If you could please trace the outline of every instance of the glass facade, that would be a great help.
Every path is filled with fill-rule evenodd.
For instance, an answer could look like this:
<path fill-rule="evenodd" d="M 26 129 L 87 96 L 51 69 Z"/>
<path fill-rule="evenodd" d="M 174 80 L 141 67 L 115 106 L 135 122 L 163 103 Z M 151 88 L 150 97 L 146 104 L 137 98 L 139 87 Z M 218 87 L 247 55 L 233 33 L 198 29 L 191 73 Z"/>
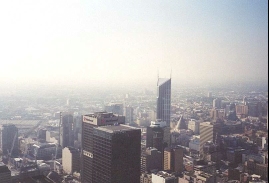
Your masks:
<path fill-rule="evenodd" d="M 171 105 L 171 78 L 167 79 L 168 78 L 160 78 L 158 79 L 157 88 L 157 119 L 159 119 L 166 122 L 168 127 L 170 127 L 170 119 L 171 113 L 170 115 Z"/>

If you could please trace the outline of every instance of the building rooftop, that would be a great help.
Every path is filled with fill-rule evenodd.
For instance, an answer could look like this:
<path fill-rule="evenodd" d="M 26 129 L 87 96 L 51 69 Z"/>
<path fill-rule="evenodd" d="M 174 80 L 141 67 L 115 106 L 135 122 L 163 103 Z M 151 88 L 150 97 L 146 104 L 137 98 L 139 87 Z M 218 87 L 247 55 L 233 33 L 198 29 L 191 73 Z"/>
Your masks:
<path fill-rule="evenodd" d="M 159 171 L 159 173 L 158 171 L 156 175 L 163 178 L 167 180 L 172 179 L 174 179 L 176 177 L 173 175 L 163 171 Z"/>
<path fill-rule="evenodd" d="M 103 111 L 105 112 L 97 112 L 85 115 L 83 116 L 86 116 L 94 118 L 101 118 L 99 117 L 107 118 L 115 116 L 117 116 L 111 112 L 107 112 Z"/>
<path fill-rule="evenodd" d="M 6 165 L 4 163 L 0 162 L 0 173 L 9 172 L 10 172 L 10 171 Z"/>
<path fill-rule="evenodd" d="M 158 81 L 157 86 L 159 86 L 165 83 L 170 80 L 172 79 L 170 78 L 158 78 Z"/>
<path fill-rule="evenodd" d="M 110 126 L 105 126 L 99 127 L 96 129 L 110 133 L 121 132 L 135 130 L 139 130 L 141 129 L 125 125 L 108 125 Z"/>

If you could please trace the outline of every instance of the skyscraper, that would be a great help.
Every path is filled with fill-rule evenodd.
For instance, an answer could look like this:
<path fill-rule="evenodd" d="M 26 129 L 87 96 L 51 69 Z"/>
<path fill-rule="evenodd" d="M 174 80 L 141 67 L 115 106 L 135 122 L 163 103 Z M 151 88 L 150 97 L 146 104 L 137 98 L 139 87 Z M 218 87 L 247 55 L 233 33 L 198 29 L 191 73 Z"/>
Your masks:
<path fill-rule="evenodd" d="M 171 78 L 158 78 L 157 87 L 157 119 L 159 119 L 166 122 L 168 127 L 170 127 L 170 122 L 171 98 Z"/>
<path fill-rule="evenodd" d="M 148 127 L 147 128 L 146 143 L 146 147 L 153 147 L 157 149 L 159 151 L 163 153 L 164 148 L 169 147 L 170 145 L 170 129 L 166 124 L 166 122 L 158 120 L 159 121 L 152 121 L 150 126 Z"/>
<path fill-rule="evenodd" d="M 221 125 L 218 123 L 217 123 L 204 122 L 200 123 L 200 148 L 199 152 L 202 157 L 204 154 L 204 145 L 209 141 L 215 143 L 216 145 L 220 142 L 218 142 L 221 131 Z"/>
<path fill-rule="evenodd" d="M 221 108 L 222 100 L 218 98 L 217 98 L 213 100 L 213 108 L 220 109 Z"/>
<path fill-rule="evenodd" d="M 106 112 L 110 112 L 118 115 L 123 115 L 123 104 L 121 103 L 109 103 L 109 104 L 105 106 L 105 110 Z"/>
<path fill-rule="evenodd" d="M 175 148 L 166 148 L 164 152 L 164 164 L 163 169 L 169 171 L 181 173 L 183 170 L 183 148 L 177 147 Z"/>
<path fill-rule="evenodd" d="M 92 182 L 95 183 L 140 183 L 140 166 L 141 144 L 141 130 L 137 128 L 132 127 L 125 125 L 113 125 L 109 126 L 95 127 L 93 131 L 94 131 L 93 139 L 94 143 L 93 152 L 93 164 L 91 165 L 92 169 Z"/>
<path fill-rule="evenodd" d="M 74 173 L 75 171 L 79 172 L 80 168 L 80 155 L 79 150 L 72 147 L 65 147 L 62 151 L 62 163 L 63 169 L 65 173 L 70 174 Z"/>
<path fill-rule="evenodd" d="M 124 106 L 124 111 L 123 115 L 125 116 L 125 120 L 126 124 L 129 123 L 130 124 L 134 122 L 133 115 L 133 108 L 130 106 L 126 106 L 125 108 Z"/>
<path fill-rule="evenodd" d="M 70 114 L 63 114 L 63 117 L 61 114 L 60 127 L 60 138 L 59 142 L 63 149 L 64 148 L 68 146 L 74 146 L 74 139 L 73 122 L 73 116 Z"/>
<path fill-rule="evenodd" d="M 101 112 L 96 112 L 96 113 L 85 115 L 83 115 L 82 120 L 82 159 L 81 163 L 82 181 L 84 183 L 93 183 L 93 162 L 95 157 L 94 154 L 94 148 L 93 135 L 94 127 L 101 126 L 119 124 L 124 124 L 125 122 L 125 117 L 123 116 L 114 115 L 113 113 Z"/>
<path fill-rule="evenodd" d="M 162 153 L 155 148 L 151 147 L 145 148 L 147 149 L 142 150 L 141 159 L 141 173 L 150 172 L 152 170 L 162 170 Z"/>
<path fill-rule="evenodd" d="M 2 151 L 2 153 L 6 155 L 9 152 L 13 154 L 19 153 L 18 152 L 18 128 L 13 124 L 3 124 L 5 125 L 1 125 L 0 130 L 0 148 Z M 12 152 L 9 151 L 13 150 L 12 151 Z M 12 147 L 13 145 L 13 149 Z"/>

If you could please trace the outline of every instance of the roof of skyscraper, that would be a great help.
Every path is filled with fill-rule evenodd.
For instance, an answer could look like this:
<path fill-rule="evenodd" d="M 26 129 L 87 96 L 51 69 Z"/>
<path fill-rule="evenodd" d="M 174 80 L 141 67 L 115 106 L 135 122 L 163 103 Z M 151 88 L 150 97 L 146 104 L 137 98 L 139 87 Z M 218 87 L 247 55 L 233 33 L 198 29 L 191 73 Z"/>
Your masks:
<path fill-rule="evenodd" d="M 124 131 L 128 131 L 136 129 L 136 130 L 140 130 L 141 129 L 125 125 L 107 125 L 109 126 L 104 126 L 96 128 L 99 130 L 105 131 L 109 133 L 120 132 Z"/>
<path fill-rule="evenodd" d="M 172 78 L 158 78 L 158 81 L 157 86 L 159 86 L 165 83 L 171 79 Z"/>

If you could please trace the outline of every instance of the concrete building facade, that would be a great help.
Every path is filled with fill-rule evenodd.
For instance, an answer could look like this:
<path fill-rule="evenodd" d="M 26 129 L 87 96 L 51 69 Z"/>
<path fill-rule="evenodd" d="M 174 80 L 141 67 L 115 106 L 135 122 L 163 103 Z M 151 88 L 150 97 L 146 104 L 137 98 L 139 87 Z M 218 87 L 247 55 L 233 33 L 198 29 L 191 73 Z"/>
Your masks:
<path fill-rule="evenodd" d="M 79 150 L 72 147 L 65 147 L 62 151 L 62 164 L 64 172 L 68 174 L 71 174 L 75 172 L 79 172 L 80 170 L 80 154 Z"/>

